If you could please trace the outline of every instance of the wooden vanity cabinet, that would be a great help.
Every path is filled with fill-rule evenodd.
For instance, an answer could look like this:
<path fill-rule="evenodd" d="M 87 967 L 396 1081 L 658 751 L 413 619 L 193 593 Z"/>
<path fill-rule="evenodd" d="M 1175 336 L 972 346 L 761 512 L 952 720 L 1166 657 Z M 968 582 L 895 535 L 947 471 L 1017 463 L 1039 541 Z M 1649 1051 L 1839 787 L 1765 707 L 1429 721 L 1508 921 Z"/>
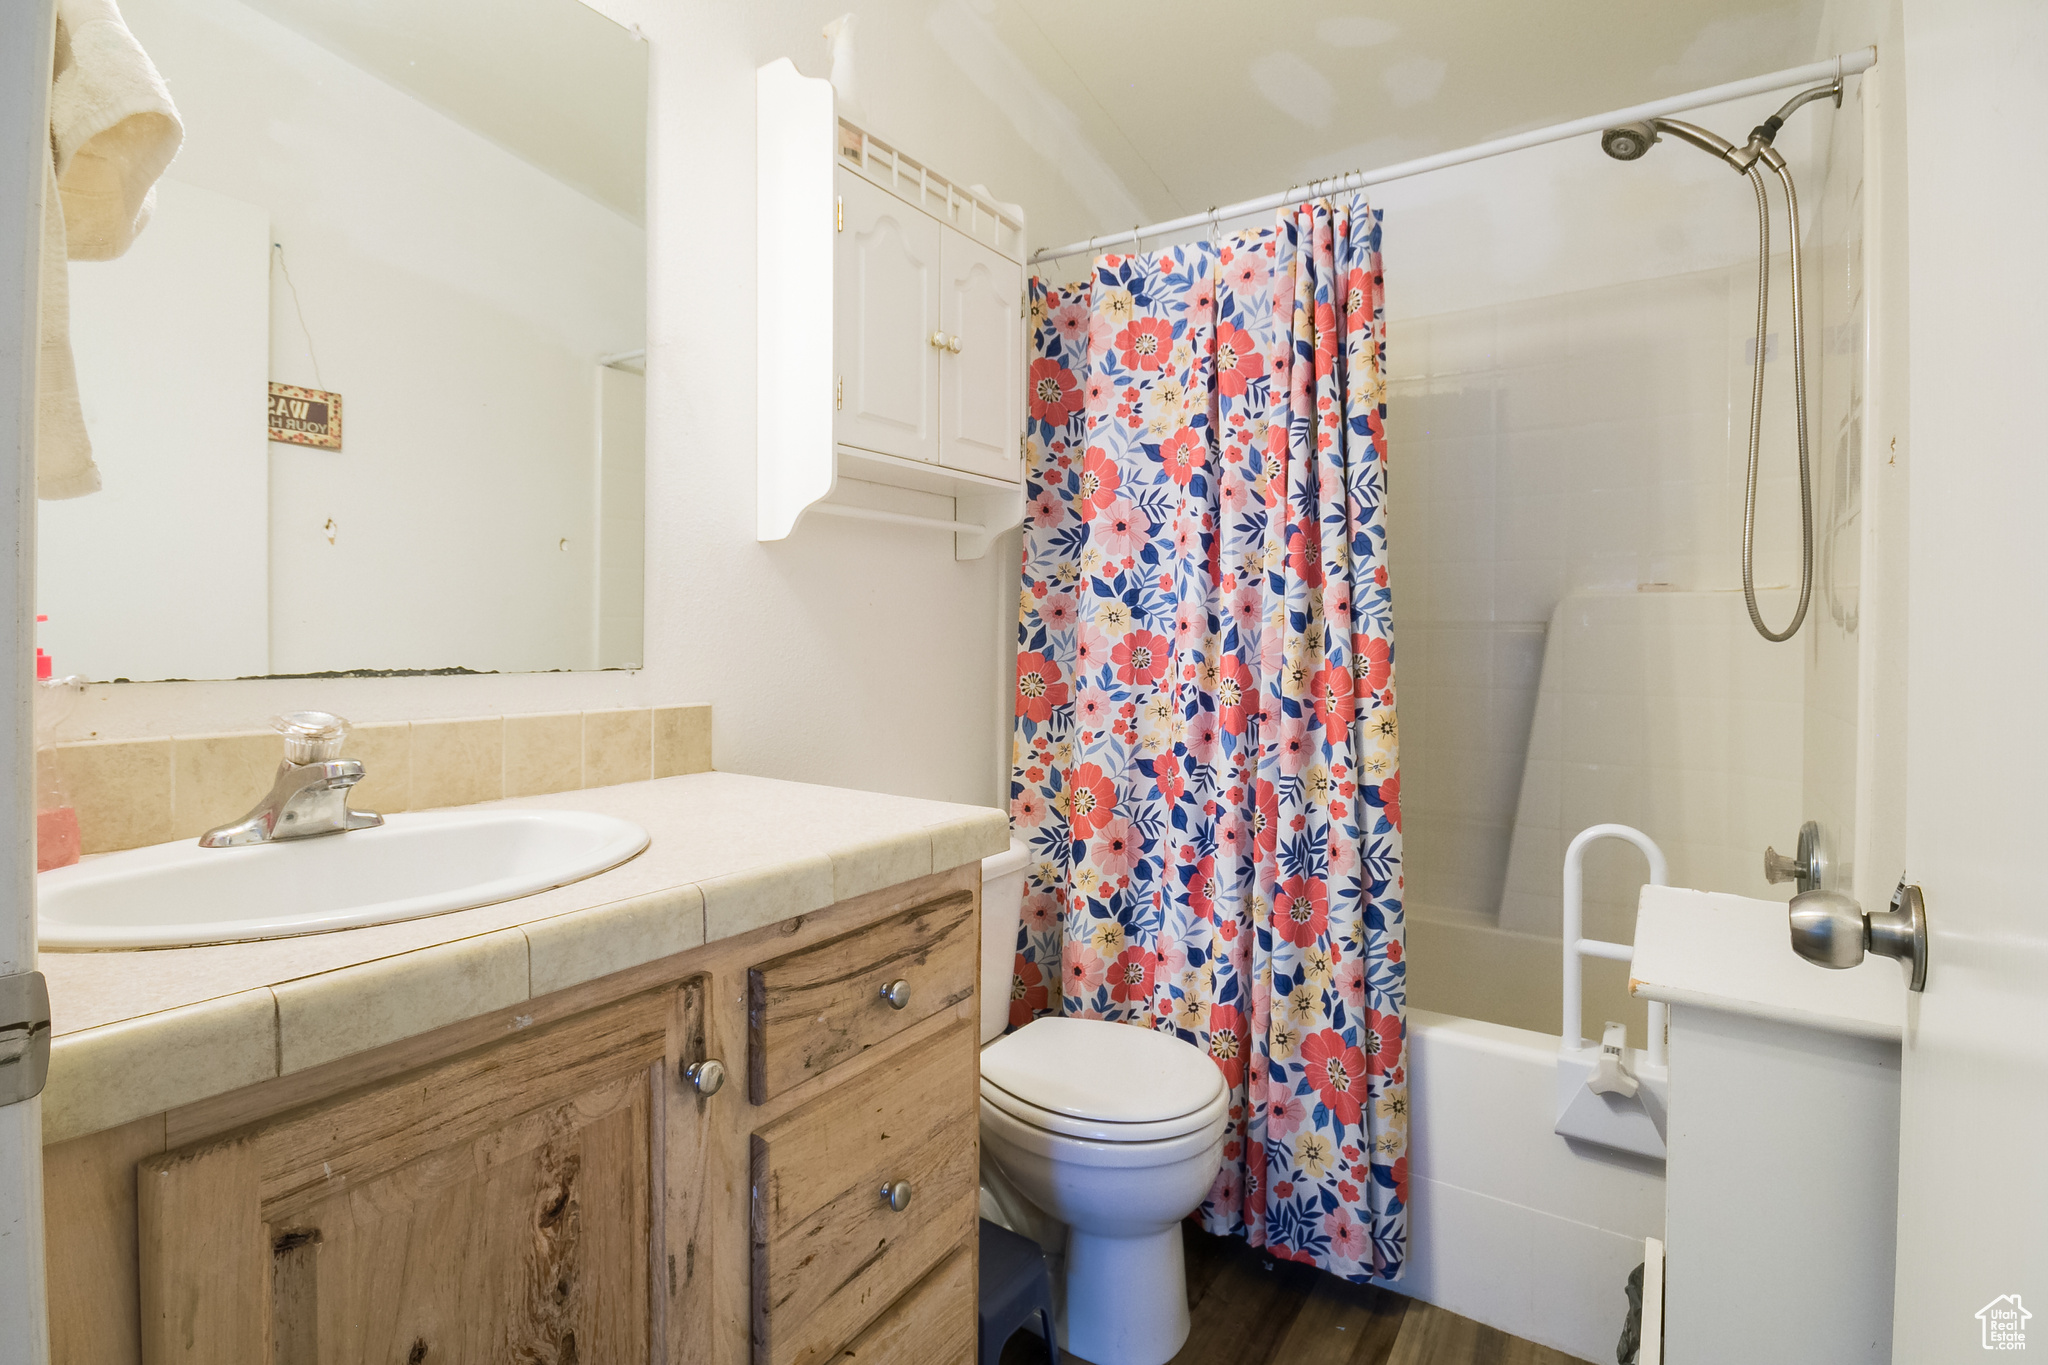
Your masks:
<path fill-rule="evenodd" d="M 389 1047 L 46 1149 L 53 1357 L 60 1365 L 496 1365 L 500 1362 L 812 1365 L 968 1365 L 975 1353 L 979 867 L 972 865 L 872 894 Z M 705 1096 L 683 1069 L 718 1057 L 732 1080 Z"/>
<path fill-rule="evenodd" d="M 674 1015 L 702 1007 L 703 985 L 657 989 L 207 1142 L 140 1162 L 136 1175 L 143 1359 L 152 1362 L 281 1362 L 339 1365 L 351 1362 L 651 1360 L 660 1323 L 650 1253 L 657 1190 L 654 1108 L 664 1099 L 666 1042 Z"/>

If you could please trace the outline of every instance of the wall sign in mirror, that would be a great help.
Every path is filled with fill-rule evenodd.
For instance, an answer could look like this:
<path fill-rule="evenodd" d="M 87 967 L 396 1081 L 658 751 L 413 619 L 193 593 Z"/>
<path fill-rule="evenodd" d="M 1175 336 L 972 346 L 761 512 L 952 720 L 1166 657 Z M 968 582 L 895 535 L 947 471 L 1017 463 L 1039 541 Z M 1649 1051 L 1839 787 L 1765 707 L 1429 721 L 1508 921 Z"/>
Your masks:
<path fill-rule="evenodd" d="M 342 407 L 340 394 L 272 382 L 269 386 L 269 439 L 274 442 L 311 446 L 332 450 L 342 450 Z"/>
<path fill-rule="evenodd" d="M 636 667 L 642 659 L 647 51 L 635 35 L 579 0 L 122 0 L 123 17 L 165 78 L 185 125 L 185 145 L 159 184 L 153 220 L 122 259 L 71 265 L 72 329 L 83 406 L 104 488 L 90 497 L 40 504 L 37 610 L 49 616 L 39 638 L 62 674 L 133 681 L 364 672 L 522 671 Z M 341 394 L 347 395 L 346 459 L 341 456 Z"/>

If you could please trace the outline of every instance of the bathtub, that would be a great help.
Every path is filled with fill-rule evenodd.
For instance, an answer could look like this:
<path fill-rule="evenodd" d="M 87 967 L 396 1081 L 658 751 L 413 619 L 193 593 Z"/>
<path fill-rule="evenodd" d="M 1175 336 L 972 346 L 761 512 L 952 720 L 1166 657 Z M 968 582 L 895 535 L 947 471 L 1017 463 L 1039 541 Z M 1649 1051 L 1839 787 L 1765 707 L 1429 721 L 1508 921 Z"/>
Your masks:
<path fill-rule="evenodd" d="M 1385 1287 L 1588 1361 L 1612 1361 L 1626 1311 L 1624 1282 L 1643 1257 L 1643 1239 L 1664 1235 L 1663 1164 L 1569 1141 L 1555 1135 L 1558 1036 L 1411 1008 L 1408 1015 L 1411 1100 L 1410 1169 L 1410 1254 L 1404 1278 Z"/>

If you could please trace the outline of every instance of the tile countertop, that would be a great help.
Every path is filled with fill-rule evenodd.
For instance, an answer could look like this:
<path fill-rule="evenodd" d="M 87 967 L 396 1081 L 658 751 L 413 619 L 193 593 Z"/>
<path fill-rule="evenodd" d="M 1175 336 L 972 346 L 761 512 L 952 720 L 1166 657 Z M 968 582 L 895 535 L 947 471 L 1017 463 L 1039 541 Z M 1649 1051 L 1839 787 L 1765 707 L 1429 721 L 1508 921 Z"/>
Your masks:
<path fill-rule="evenodd" d="M 147 951 L 42 953 L 54 1014 L 50 1078 L 43 1097 L 45 1143 L 57 1142 L 394 1042 L 1001 851 L 1010 837 L 1002 811 L 716 772 L 707 773 L 485 804 L 496 807 L 583 810 L 629 818 L 649 830 L 650 846 L 635 858 L 598 876 L 508 902 L 398 923 L 266 941 Z"/>
<path fill-rule="evenodd" d="M 1790 945 L 1786 903 L 1704 891 L 1645 885 L 1639 899 L 1629 990 L 1638 998 L 1703 1007 L 1838 1033 L 1895 1041 L 1901 1037 L 1908 993 L 1899 963 L 1872 954 L 1855 968 L 1831 971 L 1800 959 Z"/>

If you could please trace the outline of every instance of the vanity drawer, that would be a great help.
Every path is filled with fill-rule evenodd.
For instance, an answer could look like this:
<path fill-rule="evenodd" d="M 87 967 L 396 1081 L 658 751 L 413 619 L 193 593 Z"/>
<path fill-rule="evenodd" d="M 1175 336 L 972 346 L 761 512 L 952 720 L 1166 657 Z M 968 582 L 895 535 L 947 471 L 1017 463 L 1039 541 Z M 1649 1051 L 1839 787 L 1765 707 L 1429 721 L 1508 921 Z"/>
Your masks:
<path fill-rule="evenodd" d="M 967 1365 L 975 1359 L 978 1336 L 976 1266 L 974 1252 L 962 1246 L 884 1312 L 845 1349 L 833 1357 L 834 1365 Z"/>
<path fill-rule="evenodd" d="M 975 892 L 961 889 L 855 930 L 753 966 L 748 973 L 750 1099 L 758 1105 L 891 1037 L 915 1023 L 972 996 L 979 963 Z M 907 983 L 907 1002 L 898 1009 L 884 998 L 884 991 L 895 982 Z"/>
<path fill-rule="evenodd" d="M 954 1250 L 969 1245 L 976 1232 L 978 1207 L 977 1033 L 972 1020 L 962 1020 L 856 1081 L 830 1091 L 752 1134 L 752 1238 L 753 1357 L 756 1365 L 820 1365 L 853 1340 Z M 882 1190 L 898 1180 L 909 1184 L 910 1199 L 901 1211 L 890 1208 Z"/>

